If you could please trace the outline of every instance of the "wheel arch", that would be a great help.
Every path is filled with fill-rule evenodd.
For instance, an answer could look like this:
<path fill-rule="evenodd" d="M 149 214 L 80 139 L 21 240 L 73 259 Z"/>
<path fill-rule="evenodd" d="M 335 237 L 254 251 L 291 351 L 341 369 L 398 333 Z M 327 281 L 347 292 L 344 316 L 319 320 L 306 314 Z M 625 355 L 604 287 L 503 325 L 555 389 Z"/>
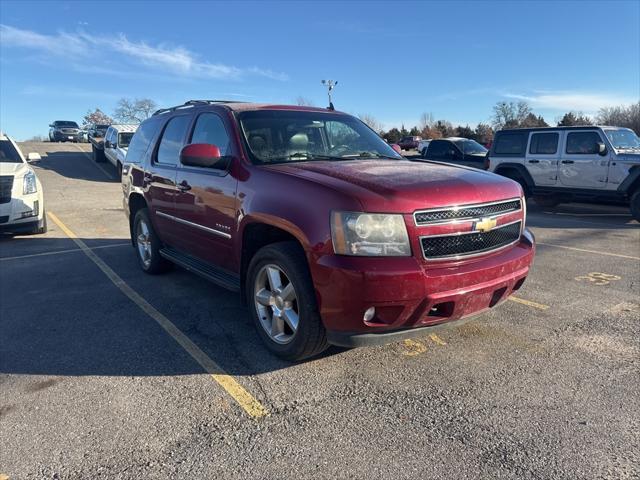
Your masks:
<path fill-rule="evenodd" d="M 130 194 L 128 203 L 129 213 L 129 226 L 131 241 L 134 246 L 133 237 L 133 224 L 136 214 L 139 210 L 143 208 L 147 208 L 147 203 L 143 195 L 135 192 Z"/>
<path fill-rule="evenodd" d="M 525 190 L 524 194 L 528 196 L 532 194 L 533 189 L 535 186 L 533 179 L 528 171 L 525 166 L 517 163 L 505 163 L 498 165 L 494 171 L 494 173 L 513 179 L 509 174 L 514 174 L 520 177 L 524 182 L 523 187 Z"/>

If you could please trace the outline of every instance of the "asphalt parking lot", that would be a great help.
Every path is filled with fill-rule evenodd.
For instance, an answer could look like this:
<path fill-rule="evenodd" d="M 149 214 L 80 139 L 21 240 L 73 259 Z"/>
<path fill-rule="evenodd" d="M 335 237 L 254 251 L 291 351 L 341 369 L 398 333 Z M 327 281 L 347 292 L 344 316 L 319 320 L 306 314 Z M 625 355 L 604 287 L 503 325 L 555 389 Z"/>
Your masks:
<path fill-rule="evenodd" d="M 43 185 L 50 230 L 44 235 L 0 239 L 0 478 L 300 478 L 505 478 L 518 479 L 639 478 L 640 462 L 640 227 L 623 207 L 573 204 L 546 210 L 529 205 L 528 223 L 537 237 L 538 250 L 533 270 L 517 297 L 468 322 L 419 338 L 381 347 L 351 350 L 332 348 L 320 358 L 294 365 L 277 359 L 264 349 L 238 296 L 179 269 L 162 276 L 146 276 L 137 265 L 121 203 L 121 190 L 112 165 L 92 163 L 87 144 L 21 144 L 24 154 L 36 150 L 43 158 L 33 165 Z"/>

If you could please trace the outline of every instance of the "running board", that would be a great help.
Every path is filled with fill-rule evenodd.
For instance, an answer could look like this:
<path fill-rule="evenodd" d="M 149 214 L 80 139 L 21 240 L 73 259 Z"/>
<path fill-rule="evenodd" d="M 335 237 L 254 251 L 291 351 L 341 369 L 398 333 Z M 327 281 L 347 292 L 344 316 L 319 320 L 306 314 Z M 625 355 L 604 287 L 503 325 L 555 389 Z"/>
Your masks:
<path fill-rule="evenodd" d="M 210 264 L 192 256 L 183 253 L 169 247 L 166 247 L 160 250 L 161 256 L 185 269 L 198 275 L 218 285 L 233 291 L 240 291 L 240 276 Z"/>

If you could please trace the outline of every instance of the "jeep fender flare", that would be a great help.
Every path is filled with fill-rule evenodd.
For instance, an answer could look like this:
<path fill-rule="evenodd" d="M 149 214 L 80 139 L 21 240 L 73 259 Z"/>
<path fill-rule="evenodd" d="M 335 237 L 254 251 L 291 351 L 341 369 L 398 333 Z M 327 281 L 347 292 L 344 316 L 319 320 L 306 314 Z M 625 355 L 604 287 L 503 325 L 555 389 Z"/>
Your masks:
<path fill-rule="evenodd" d="M 640 190 L 640 166 L 633 166 L 630 170 L 628 175 L 617 188 L 619 192 L 627 194 L 630 196 L 636 191 Z"/>
<path fill-rule="evenodd" d="M 531 192 L 535 186 L 535 182 L 528 171 L 524 165 L 516 163 L 501 163 L 495 168 L 494 173 L 504 176 L 509 176 L 504 174 L 510 171 L 516 171 L 519 176 L 523 179 L 528 190 L 529 191 L 524 193 L 531 193 Z"/>

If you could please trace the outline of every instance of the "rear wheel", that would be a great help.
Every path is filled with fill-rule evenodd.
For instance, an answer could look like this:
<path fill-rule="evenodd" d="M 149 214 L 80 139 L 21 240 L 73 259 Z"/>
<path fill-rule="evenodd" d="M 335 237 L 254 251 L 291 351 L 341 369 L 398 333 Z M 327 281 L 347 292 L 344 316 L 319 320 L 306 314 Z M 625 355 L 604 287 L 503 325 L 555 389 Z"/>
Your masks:
<path fill-rule="evenodd" d="M 259 335 L 269 350 L 278 356 L 290 360 L 300 360 L 314 356 L 327 348 L 326 332 L 320 317 L 310 274 L 304 252 L 296 242 L 281 242 L 264 247 L 254 256 L 249 267 L 246 283 L 247 302 Z"/>
<path fill-rule="evenodd" d="M 632 195 L 630 201 L 630 208 L 632 216 L 634 219 L 640 222 L 640 189 L 639 189 L 634 193 Z"/>
<path fill-rule="evenodd" d="M 134 222 L 132 231 L 133 241 L 140 266 L 145 273 L 154 274 L 162 273 L 168 269 L 171 264 L 159 254 L 162 244 L 154 229 L 149 217 L 147 208 L 139 209 L 134 218 Z"/>

